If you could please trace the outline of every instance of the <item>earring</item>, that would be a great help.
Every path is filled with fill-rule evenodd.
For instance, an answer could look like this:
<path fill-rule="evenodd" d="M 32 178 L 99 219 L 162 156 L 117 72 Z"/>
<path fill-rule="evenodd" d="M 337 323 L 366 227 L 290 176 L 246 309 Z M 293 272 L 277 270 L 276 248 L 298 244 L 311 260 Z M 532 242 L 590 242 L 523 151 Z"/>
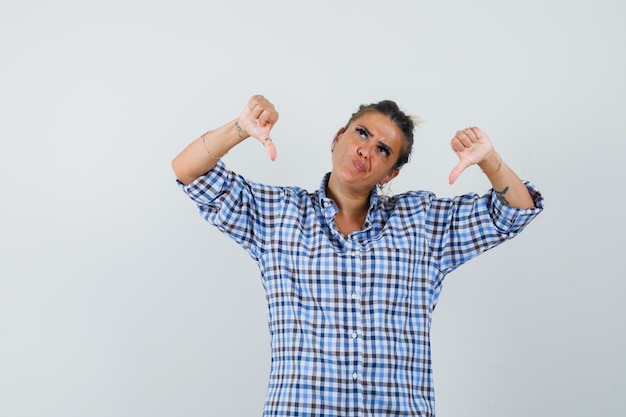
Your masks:
<path fill-rule="evenodd" d="M 391 195 L 391 190 L 388 182 L 384 183 L 379 183 L 377 184 L 378 192 L 381 195 L 387 196 Z"/>

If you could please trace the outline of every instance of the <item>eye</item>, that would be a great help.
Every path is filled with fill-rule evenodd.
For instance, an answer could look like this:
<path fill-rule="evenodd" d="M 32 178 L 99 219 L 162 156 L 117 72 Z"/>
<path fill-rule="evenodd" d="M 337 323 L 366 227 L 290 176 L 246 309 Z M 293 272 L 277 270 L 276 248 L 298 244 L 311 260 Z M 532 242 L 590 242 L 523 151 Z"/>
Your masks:
<path fill-rule="evenodd" d="M 356 127 L 356 129 L 355 129 L 358 135 L 362 137 L 363 139 L 367 139 L 368 135 L 368 134 L 365 129 L 364 129 L 360 127 Z"/>
<path fill-rule="evenodd" d="M 377 148 L 379 152 L 385 156 L 389 156 L 391 153 L 390 149 L 387 146 L 383 145 L 378 145 Z"/>

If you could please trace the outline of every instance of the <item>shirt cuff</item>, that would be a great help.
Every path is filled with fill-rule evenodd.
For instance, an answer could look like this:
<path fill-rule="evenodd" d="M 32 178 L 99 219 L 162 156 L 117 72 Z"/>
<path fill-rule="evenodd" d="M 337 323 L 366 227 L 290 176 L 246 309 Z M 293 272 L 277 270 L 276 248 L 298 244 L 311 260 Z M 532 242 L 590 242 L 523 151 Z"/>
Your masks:
<path fill-rule="evenodd" d="M 218 161 L 215 167 L 206 173 L 200 176 L 188 185 L 186 185 L 177 180 L 177 183 L 182 190 L 195 202 L 200 205 L 208 205 L 218 197 L 227 186 L 227 184 L 230 179 L 230 172 L 222 161 Z"/>
<path fill-rule="evenodd" d="M 510 207 L 502 203 L 497 197 L 495 190 L 491 190 L 491 205 L 490 210 L 493 214 L 494 224 L 499 230 L 505 233 L 515 233 L 520 231 L 544 209 L 544 201 L 543 197 L 536 187 L 528 181 L 524 181 L 524 184 L 528 190 L 535 206 L 528 209 L 523 209 Z"/>

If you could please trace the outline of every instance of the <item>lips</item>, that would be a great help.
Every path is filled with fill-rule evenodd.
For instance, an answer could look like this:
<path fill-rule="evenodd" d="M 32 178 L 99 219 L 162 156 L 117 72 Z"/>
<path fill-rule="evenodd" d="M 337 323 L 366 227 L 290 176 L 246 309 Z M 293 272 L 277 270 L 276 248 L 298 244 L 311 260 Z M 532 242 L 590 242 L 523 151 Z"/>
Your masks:
<path fill-rule="evenodd" d="M 365 166 L 361 162 L 357 160 L 353 160 L 353 165 L 358 172 L 364 172 L 365 170 Z"/>

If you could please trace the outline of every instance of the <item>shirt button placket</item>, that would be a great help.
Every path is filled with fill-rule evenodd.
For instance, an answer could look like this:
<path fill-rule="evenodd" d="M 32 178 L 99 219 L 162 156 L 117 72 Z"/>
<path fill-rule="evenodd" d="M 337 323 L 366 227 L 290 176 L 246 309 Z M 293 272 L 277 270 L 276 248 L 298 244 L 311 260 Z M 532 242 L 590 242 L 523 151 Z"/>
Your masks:
<path fill-rule="evenodd" d="M 363 335 L 362 331 L 363 327 L 361 301 L 360 297 L 362 285 L 363 268 L 361 252 L 361 248 L 354 242 L 355 244 L 348 253 L 352 257 L 353 273 L 352 286 L 348 302 L 351 306 L 353 330 L 348 332 L 349 336 L 353 341 L 355 368 L 351 375 L 353 381 L 356 385 L 357 393 L 356 401 L 361 405 L 363 401 L 363 360 L 364 354 Z"/>

